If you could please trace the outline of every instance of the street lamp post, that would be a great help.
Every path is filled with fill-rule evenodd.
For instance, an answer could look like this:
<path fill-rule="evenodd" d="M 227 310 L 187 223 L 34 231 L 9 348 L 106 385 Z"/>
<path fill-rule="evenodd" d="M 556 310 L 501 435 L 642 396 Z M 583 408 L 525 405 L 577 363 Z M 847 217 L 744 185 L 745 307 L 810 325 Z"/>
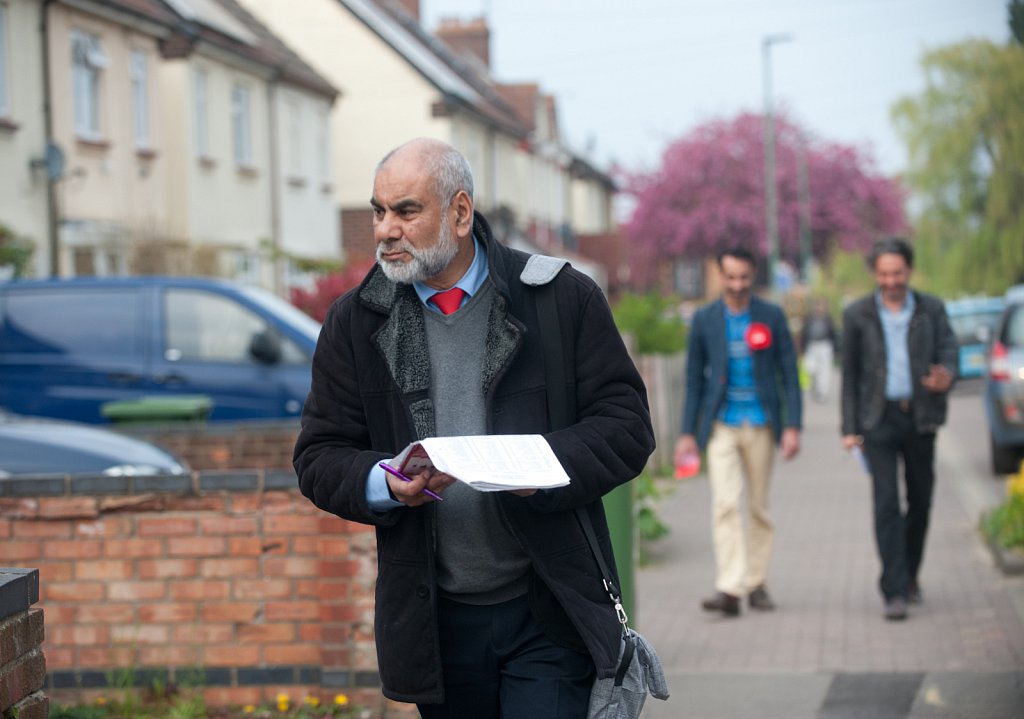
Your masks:
<path fill-rule="evenodd" d="M 777 194 L 775 164 L 775 141 L 772 94 L 771 47 L 776 44 L 792 40 L 792 34 L 785 33 L 765 36 L 762 40 L 764 103 L 763 135 L 764 153 L 765 215 L 769 254 L 768 267 L 769 283 L 773 293 L 777 293 L 777 266 L 779 259 L 779 247 L 777 205 Z"/>

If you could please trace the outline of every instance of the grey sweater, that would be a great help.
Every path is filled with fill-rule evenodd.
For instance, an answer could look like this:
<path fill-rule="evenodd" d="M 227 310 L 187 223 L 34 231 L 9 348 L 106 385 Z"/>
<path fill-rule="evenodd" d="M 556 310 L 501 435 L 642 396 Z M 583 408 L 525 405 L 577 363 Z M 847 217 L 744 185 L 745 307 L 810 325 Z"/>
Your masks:
<path fill-rule="evenodd" d="M 493 604 L 526 594 L 530 560 L 502 521 L 495 493 L 477 491 L 459 481 L 444 491 L 444 501 L 437 504 L 437 534 L 438 582 L 442 595 L 469 604 Z M 434 409 L 437 436 L 483 435 L 487 432 L 485 399 L 480 380 L 484 363 L 488 316 L 495 296 L 493 285 L 488 281 L 458 312 L 445 316 L 424 308 L 427 340 L 431 370 L 430 396 Z"/>

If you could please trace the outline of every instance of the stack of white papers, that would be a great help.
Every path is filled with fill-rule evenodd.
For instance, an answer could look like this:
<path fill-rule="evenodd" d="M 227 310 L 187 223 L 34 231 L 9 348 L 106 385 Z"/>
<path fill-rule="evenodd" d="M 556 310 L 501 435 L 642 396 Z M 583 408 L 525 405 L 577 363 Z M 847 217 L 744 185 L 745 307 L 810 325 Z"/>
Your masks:
<path fill-rule="evenodd" d="M 492 491 L 553 488 L 568 485 L 571 481 L 542 435 L 528 435 L 502 435 L 439 437 L 427 438 L 409 445 L 389 463 L 407 474 L 414 473 L 421 468 L 433 467 L 480 491 Z"/>

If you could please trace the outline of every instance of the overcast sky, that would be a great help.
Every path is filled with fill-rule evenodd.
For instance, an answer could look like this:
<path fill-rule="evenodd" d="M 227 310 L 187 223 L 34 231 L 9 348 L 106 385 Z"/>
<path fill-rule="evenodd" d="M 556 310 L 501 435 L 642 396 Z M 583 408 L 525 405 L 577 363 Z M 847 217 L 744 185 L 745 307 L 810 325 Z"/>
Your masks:
<path fill-rule="evenodd" d="M 764 106 L 762 37 L 788 33 L 792 40 L 771 46 L 773 99 L 776 108 L 784 107 L 800 125 L 825 139 L 866 148 L 883 173 L 897 173 L 906 166 L 906 153 L 889 120 L 890 106 L 903 95 L 920 93 L 925 84 L 919 61 L 923 51 L 975 37 L 1004 42 L 1009 38 L 1005 0 L 420 0 L 423 23 L 432 31 L 442 17 L 470 18 L 486 14 L 490 23 L 492 69 L 499 82 L 535 81 L 557 98 L 563 135 L 578 152 L 593 143 L 593 159 L 605 166 L 615 161 L 632 170 L 655 167 L 666 145 L 708 119 L 729 118 L 743 111 L 761 112 Z"/>

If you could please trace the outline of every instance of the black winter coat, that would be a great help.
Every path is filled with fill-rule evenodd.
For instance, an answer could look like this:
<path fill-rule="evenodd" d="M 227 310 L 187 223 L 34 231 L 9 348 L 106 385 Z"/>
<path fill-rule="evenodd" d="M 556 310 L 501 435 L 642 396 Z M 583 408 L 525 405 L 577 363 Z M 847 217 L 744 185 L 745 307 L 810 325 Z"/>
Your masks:
<path fill-rule="evenodd" d="M 876 426 L 881 421 L 886 405 L 885 390 L 887 373 L 885 338 L 875 297 L 872 293 L 852 303 L 845 311 L 843 316 L 841 426 L 841 435 L 862 435 Z M 958 365 L 958 347 L 941 299 L 913 290 L 915 305 L 907 333 L 908 352 L 913 386 L 912 405 L 916 431 L 923 434 L 934 433 L 946 420 L 948 394 L 931 392 L 920 385 L 920 379 L 929 373 L 930 364 L 942 364 L 955 378 Z"/>
<path fill-rule="evenodd" d="M 509 528 L 530 557 L 532 567 L 531 608 L 552 635 L 582 640 L 602 678 L 614 674 L 619 646 L 619 627 L 594 558 L 572 510 L 586 506 L 606 556 L 613 555 L 600 497 L 641 473 L 654 446 L 646 390 L 614 324 L 604 295 L 590 279 L 568 266 L 554 278 L 569 396 L 575 396 L 576 423 L 565 429 L 549 431 L 543 360 L 533 289 L 518 280 L 529 256 L 498 244 L 481 214 L 475 215 L 474 234 L 486 249 L 490 279 L 497 289 L 487 334 L 488 352 L 480 382 L 486 397 L 488 432 L 494 434 L 543 433 L 571 480 L 570 485 L 524 498 L 501 492 L 500 505 Z M 434 411 L 429 395 L 430 369 L 421 304 L 412 287 L 393 283 L 375 266 L 359 286 L 336 301 L 328 313 L 314 356 L 311 391 L 305 405 L 294 460 L 302 492 L 320 508 L 346 519 L 376 526 L 378 556 L 375 629 L 379 668 L 385 696 L 402 702 L 431 703 L 444 701 L 438 638 L 434 505 L 376 513 L 366 503 L 366 481 L 372 465 L 396 454 L 409 443 L 434 434 Z"/>

